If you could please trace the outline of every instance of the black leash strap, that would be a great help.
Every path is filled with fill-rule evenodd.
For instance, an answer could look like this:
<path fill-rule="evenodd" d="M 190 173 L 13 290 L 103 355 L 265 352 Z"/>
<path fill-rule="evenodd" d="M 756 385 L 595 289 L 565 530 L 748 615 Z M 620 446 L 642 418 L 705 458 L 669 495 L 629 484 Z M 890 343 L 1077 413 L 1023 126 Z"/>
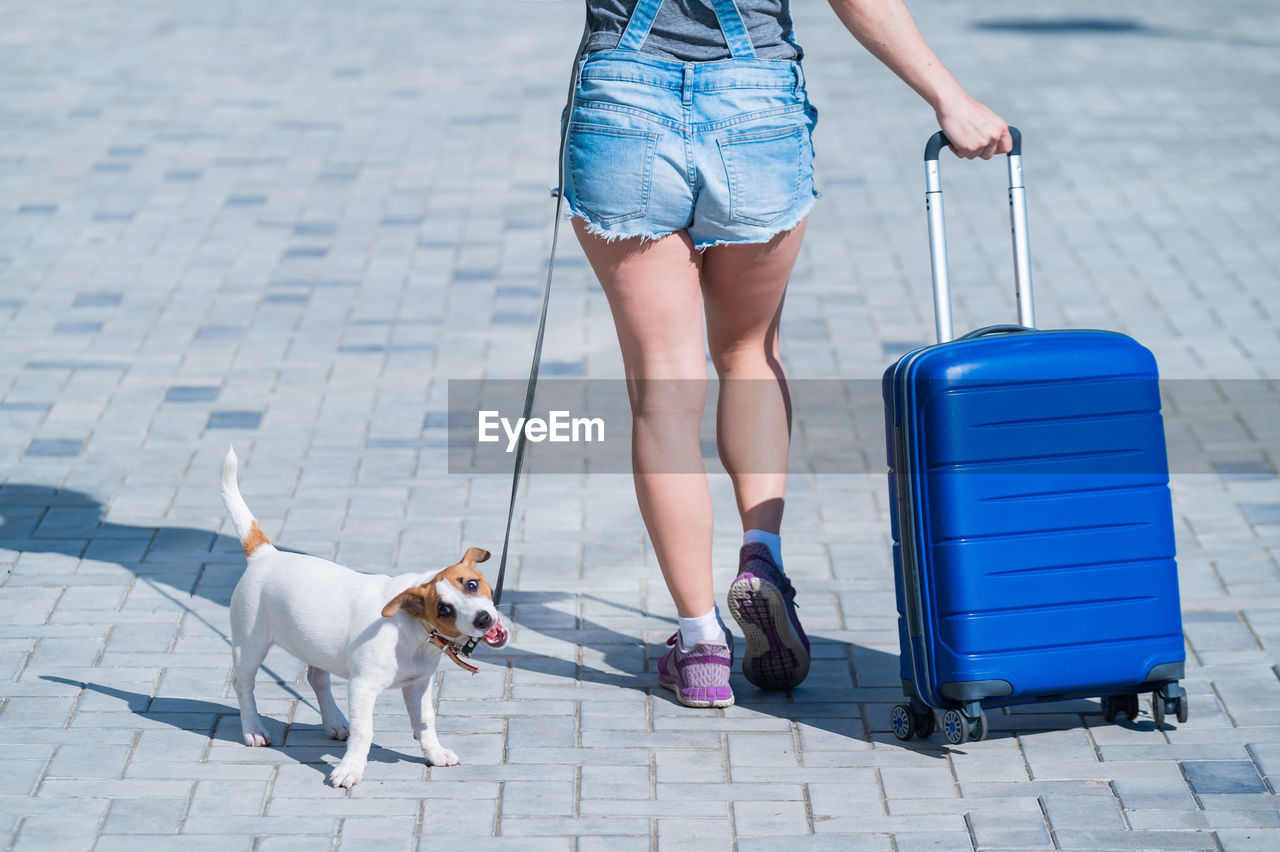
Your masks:
<path fill-rule="evenodd" d="M 567 113 L 559 144 L 558 184 L 554 192 L 556 199 L 552 240 L 541 310 L 532 361 L 523 408 L 522 423 L 527 422 L 532 412 L 540 363 L 563 206 L 564 186 L 564 163 L 569 125 L 572 121 L 573 99 L 578 83 L 590 29 L 590 22 L 588 18 L 575 58 L 567 100 Z M 500 603 L 505 576 L 511 528 L 526 446 L 526 432 L 522 429 L 518 433 L 510 498 L 503 544 L 496 581 L 492 588 L 495 607 Z M 471 638 L 460 649 L 463 655 L 470 657 L 479 640 Z"/>

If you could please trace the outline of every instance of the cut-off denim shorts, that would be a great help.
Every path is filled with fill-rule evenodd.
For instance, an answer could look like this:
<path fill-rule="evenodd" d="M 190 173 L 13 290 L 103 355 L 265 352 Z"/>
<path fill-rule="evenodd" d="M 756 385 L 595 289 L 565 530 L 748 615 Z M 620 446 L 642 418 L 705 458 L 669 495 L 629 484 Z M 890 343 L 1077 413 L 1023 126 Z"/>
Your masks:
<path fill-rule="evenodd" d="M 567 216 L 584 219 L 588 231 L 610 240 L 628 237 L 654 238 L 685 229 L 698 250 L 721 244 L 762 243 L 798 225 L 811 210 L 815 197 L 811 133 L 817 122 L 817 110 L 809 103 L 799 61 L 740 58 L 698 62 L 680 62 L 631 50 L 610 49 L 589 53 L 582 62 L 565 143 L 564 182 Z"/>

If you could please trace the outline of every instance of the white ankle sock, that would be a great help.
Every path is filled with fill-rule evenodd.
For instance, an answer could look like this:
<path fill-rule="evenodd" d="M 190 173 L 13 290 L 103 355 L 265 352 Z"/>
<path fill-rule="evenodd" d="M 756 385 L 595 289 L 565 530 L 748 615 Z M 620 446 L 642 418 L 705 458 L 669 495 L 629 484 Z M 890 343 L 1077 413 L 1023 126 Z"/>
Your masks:
<path fill-rule="evenodd" d="M 701 641 L 708 641 L 718 643 L 726 643 L 725 632 L 719 617 L 718 606 L 713 606 L 712 610 L 700 616 L 692 618 L 678 617 L 681 650 L 686 651 Z"/>
<path fill-rule="evenodd" d="M 749 529 L 744 532 L 743 544 L 757 542 L 765 544 L 778 567 L 782 568 L 780 535 L 757 529 Z"/>

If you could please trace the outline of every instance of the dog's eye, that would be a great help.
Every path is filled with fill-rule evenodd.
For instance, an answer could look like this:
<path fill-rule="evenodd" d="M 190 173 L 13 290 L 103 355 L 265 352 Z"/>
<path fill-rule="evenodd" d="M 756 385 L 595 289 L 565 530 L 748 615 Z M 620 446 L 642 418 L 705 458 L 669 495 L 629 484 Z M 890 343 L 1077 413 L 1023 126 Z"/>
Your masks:
<path fill-rule="evenodd" d="M 469 592 L 476 592 L 478 589 L 478 582 L 473 579 L 466 581 L 466 590 Z"/>
<path fill-rule="evenodd" d="M 452 616 L 454 611 L 452 606 L 447 604 L 441 603 L 438 607 L 437 613 L 441 617 L 448 617 Z"/>

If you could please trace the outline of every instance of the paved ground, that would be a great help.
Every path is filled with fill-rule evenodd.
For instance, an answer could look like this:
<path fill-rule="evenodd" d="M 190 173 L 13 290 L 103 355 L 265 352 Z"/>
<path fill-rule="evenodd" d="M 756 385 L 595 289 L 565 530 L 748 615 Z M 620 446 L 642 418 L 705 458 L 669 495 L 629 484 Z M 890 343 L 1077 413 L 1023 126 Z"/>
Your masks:
<path fill-rule="evenodd" d="M 1280 226 L 1280 20 L 1273 3 L 915 2 L 917 15 L 938 51 L 973 92 L 1024 129 L 1041 325 L 1124 328 L 1158 353 L 1167 387 L 1192 720 L 1156 731 L 1146 706 L 1135 724 L 1104 724 L 1094 700 L 996 713 L 989 741 L 959 748 L 893 741 L 885 719 L 899 691 L 875 379 L 894 354 L 931 337 L 919 160 L 931 113 L 841 32 L 824 4 L 795 3 L 813 99 L 823 113 L 816 134 L 821 199 L 787 301 L 783 356 L 793 379 L 854 380 L 846 411 L 800 403 L 784 542 L 818 658 L 808 682 L 788 696 L 767 696 L 738 681 L 738 705 L 723 712 L 680 709 L 657 687 L 653 665 L 674 622 L 625 475 L 531 475 L 522 499 L 513 584 L 514 650 L 486 657 L 479 677 L 448 671 L 439 698 L 441 729 L 465 765 L 429 771 L 410 737 L 398 696 L 385 695 L 367 780 L 348 796 L 322 785 L 340 750 L 325 739 L 298 663 L 274 652 L 257 690 L 280 748 L 245 749 L 229 684 L 226 600 L 242 566 L 215 491 L 218 462 L 230 441 L 242 452 L 244 492 L 274 540 L 374 571 L 446 565 L 470 545 L 499 546 L 507 481 L 447 468 L 447 380 L 524 377 L 547 244 L 557 113 L 581 12 L 579 2 L 132 2 L 0 4 L 0 564 L 0 830 L 16 849 L 426 849 L 442 844 L 527 849 L 775 848 L 1272 849 L 1280 845 L 1275 789 L 1280 771 L 1280 484 L 1277 480 Z M 1011 318 L 1001 169 L 946 163 L 960 328 Z M 546 357 L 559 377 L 612 378 L 621 369 L 609 312 L 576 247 L 570 244 L 552 308 Z M 738 535 L 727 479 L 716 476 L 718 582 L 730 580 Z"/>

